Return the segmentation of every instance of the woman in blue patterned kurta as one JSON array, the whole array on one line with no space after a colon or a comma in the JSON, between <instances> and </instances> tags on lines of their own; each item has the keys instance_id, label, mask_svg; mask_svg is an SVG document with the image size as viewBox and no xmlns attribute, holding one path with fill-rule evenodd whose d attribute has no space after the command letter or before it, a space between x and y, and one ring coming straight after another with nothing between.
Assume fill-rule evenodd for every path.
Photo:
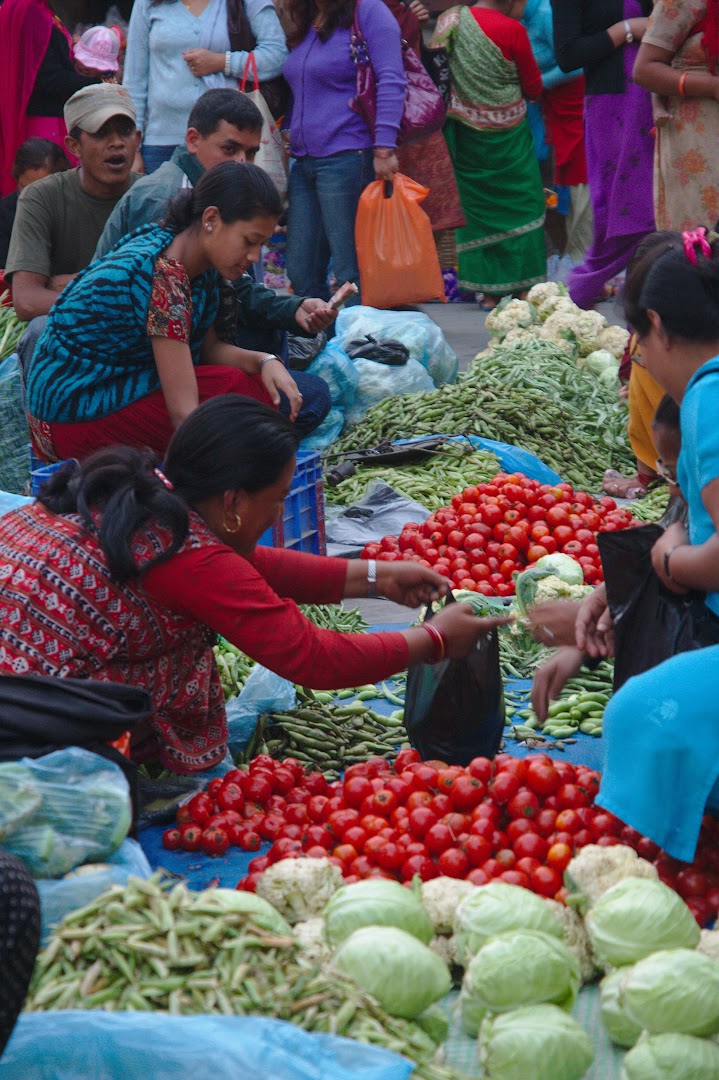
<instances>
[{"instance_id":1,"label":"woman in blue patterned kurta","mask_svg":"<svg viewBox=\"0 0 719 1080\"><path fill-rule=\"evenodd\" d=\"M165 225L145 227L122 239L104 258L90 265L67 286L53 307L26 374L26 400L33 446L44 460L81 457L111 443L147 446L163 454L174 429L202 400L224 393L239 393L276 406L282 390L290 400L293 420L302 401L294 381L277 358L220 342L212 326L217 314L220 277L236 279L258 258L261 245L273 233L281 208L278 193L268 176L256 166L225 162L208 171L195 188L178 193Z\"/></svg>"}]
</instances>

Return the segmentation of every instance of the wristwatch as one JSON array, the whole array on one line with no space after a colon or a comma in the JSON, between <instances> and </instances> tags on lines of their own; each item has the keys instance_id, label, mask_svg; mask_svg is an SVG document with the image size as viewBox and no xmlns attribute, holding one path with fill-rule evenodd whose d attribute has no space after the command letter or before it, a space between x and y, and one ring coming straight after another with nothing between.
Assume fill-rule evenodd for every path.
<instances>
[{"instance_id":1,"label":"wristwatch","mask_svg":"<svg viewBox=\"0 0 719 1080\"><path fill-rule=\"evenodd\" d=\"M623 21L625 32L625 43L630 44L634 42L634 36L632 32L630 24L627 19Z\"/></svg>"},{"instance_id":2,"label":"wristwatch","mask_svg":"<svg viewBox=\"0 0 719 1080\"><path fill-rule=\"evenodd\" d=\"M282 358L275 354L267 354L261 359L259 366L259 370L261 371L265 364L270 361L275 360L283 364Z\"/></svg>"}]
</instances>

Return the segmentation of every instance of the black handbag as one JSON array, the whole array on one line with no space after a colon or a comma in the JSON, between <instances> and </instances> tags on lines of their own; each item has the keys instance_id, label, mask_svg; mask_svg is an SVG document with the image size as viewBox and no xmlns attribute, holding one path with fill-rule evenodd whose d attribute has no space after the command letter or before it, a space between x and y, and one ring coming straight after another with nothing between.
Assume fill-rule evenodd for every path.
<instances>
[{"instance_id":1,"label":"black handbag","mask_svg":"<svg viewBox=\"0 0 719 1080\"><path fill-rule=\"evenodd\" d=\"M445 47L431 48L422 41L420 51L420 60L439 93L446 108L449 107L452 88L448 56Z\"/></svg>"},{"instance_id":2,"label":"black handbag","mask_svg":"<svg viewBox=\"0 0 719 1080\"><path fill-rule=\"evenodd\" d=\"M228 32L231 51L253 52L257 44L257 40L252 31L245 9L243 0L227 0L227 16ZM260 81L259 88L274 119L277 120L284 115L289 104L289 87L284 77L280 75L268 80Z\"/></svg>"}]
</instances>

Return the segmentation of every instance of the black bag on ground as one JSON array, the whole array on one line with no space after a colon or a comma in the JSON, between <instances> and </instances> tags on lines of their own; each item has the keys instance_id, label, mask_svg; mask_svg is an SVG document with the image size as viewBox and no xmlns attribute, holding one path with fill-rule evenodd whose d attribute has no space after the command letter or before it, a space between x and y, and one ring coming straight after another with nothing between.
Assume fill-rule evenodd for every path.
<instances>
[{"instance_id":1,"label":"black bag on ground","mask_svg":"<svg viewBox=\"0 0 719 1080\"><path fill-rule=\"evenodd\" d=\"M677 654L697 647L692 612L697 600L693 594L680 595L667 590L654 571L651 561L651 549L663 532L661 526L653 524L632 529L598 534L597 541L600 551L607 592L607 598L614 625L615 650L614 689L618 690L628 679L650 669Z\"/></svg>"},{"instance_id":2,"label":"black bag on ground","mask_svg":"<svg viewBox=\"0 0 719 1080\"><path fill-rule=\"evenodd\" d=\"M465 766L476 756L493 758L499 749L505 722L503 686L500 672L498 636L496 630L482 637L469 657L459 660L444 660L435 664L419 664L409 668L406 688L405 725L411 745L420 752L424 760L438 759L450 764ZM427 619L432 617L428 610Z\"/></svg>"},{"instance_id":3,"label":"black bag on ground","mask_svg":"<svg viewBox=\"0 0 719 1080\"><path fill-rule=\"evenodd\" d=\"M78 746L102 756L120 766L128 781L135 814L139 808L137 767L109 744L152 714L152 704L149 694L143 690L121 684L87 679L0 675L0 761L18 760L23 757L36 758L69 746Z\"/></svg>"},{"instance_id":4,"label":"black bag on ground","mask_svg":"<svg viewBox=\"0 0 719 1080\"><path fill-rule=\"evenodd\" d=\"M359 339L355 339L346 344L344 351L350 359L365 359L391 366L403 366L408 362L410 355L409 349L399 340L382 338L378 339L369 334Z\"/></svg>"}]
</instances>

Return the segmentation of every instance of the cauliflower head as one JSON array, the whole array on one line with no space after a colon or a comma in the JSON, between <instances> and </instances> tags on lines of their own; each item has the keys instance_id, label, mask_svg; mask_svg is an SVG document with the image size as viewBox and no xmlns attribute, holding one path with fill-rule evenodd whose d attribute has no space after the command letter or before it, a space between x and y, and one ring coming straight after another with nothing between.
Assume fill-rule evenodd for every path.
<instances>
[{"instance_id":1,"label":"cauliflower head","mask_svg":"<svg viewBox=\"0 0 719 1080\"><path fill-rule=\"evenodd\" d=\"M256 893L275 907L289 923L296 923L321 915L333 894L343 883L342 870L327 859L301 858L281 860L267 868L258 880Z\"/></svg>"},{"instance_id":2,"label":"cauliflower head","mask_svg":"<svg viewBox=\"0 0 719 1080\"><path fill-rule=\"evenodd\" d=\"M332 951L324 935L324 919L320 917L316 917L303 921L297 922L294 927L294 932L306 956L321 959L330 957Z\"/></svg>"},{"instance_id":3,"label":"cauliflower head","mask_svg":"<svg viewBox=\"0 0 719 1080\"><path fill-rule=\"evenodd\" d=\"M581 914L585 914L605 892L626 878L634 877L658 880L658 873L654 865L639 857L633 848L623 845L607 847L591 844L583 848L570 862L565 872L565 883L569 894L566 902Z\"/></svg>"},{"instance_id":4,"label":"cauliflower head","mask_svg":"<svg viewBox=\"0 0 719 1080\"><path fill-rule=\"evenodd\" d=\"M553 313L547 318L540 331L540 337L554 338L567 341L575 344L577 339L576 330L577 319L574 313L569 311L561 310Z\"/></svg>"},{"instance_id":5,"label":"cauliflower head","mask_svg":"<svg viewBox=\"0 0 719 1080\"><path fill-rule=\"evenodd\" d=\"M575 334L578 342L580 355L585 356L600 349L599 335L607 326L607 322L604 316L595 311L583 311L576 317Z\"/></svg>"},{"instance_id":6,"label":"cauliflower head","mask_svg":"<svg viewBox=\"0 0 719 1080\"><path fill-rule=\"evenodd\" d=\"M553 281L545 281L532 286L527 295L527 300L529 303L539 307L549 298L565 296L567 291L565 286Z\"/></svg>"},{"instance_id":7,"label":"cauliflower head","mask_svg":"<svg viewBox=\"0 0 719 1080\"><path fill-rule=\"evenodd\" d=\"M526 301L512 299L506 305L501 304L487 316L486 325L487 329L495 336L503 339L511 329L530 326L535 320L534 308Z\"/></svg>"},{"instance_id":8,"label":"cauliflower head","mask_svg":"<svg viewBox=\"0 0 719 1080\"><path fill-rule=\"evenodd\" d=\"M592 591L592 587L584 584L576 585L570 584L555 575L551 575L538 581L533 603L537 604L558 599L575 600L582 599Z\"/></svg>"},{"instance_id":9,"label":"cauliflower head","mask_svg":"<svg viewBox=\"0 0 719 1080\"><path fill-rule=\"evenodd\" d=\"M621 360L630 338L629 331L619 326L615 326L611 325L604 328L598 335L599 348L610 352L615 356L617 360Z\"/></svg>"},{"instance_id":10,"label":"cauliflower head","mask_svg":"<svg viewBox=\"0 0 719 1080\"><path fill-rule=\"evenodd\" d=\"M530 340L536 336L529 327L515 327L508 332L505 336L502 343L507 344L514 342Z\"/></svg>"},{"instance_id":11,"label":"cauliflower head","mask_svg":"<svg viewBox=\"0 0 719 1080\"><path fill-rule=\"evenodd\" d=\"M559 295L549 297L543 301L538 310L540 320L545 321L550 315L561 312L577 314L580 310L571 300L568 296Z\"/></svg>"},{"instance_id":12,"label":"cauliflower head","mask_svg":"<svg viewBox=\"0 0 719 1080\"><path fill-rule=\"evenodd\" d=\"M590 941L582 919L577 912L561 903L549 898L543 899L561 924L564 931L565 944L576 956L579 961L582 983L586 984L594 980L600 972L596 964Z\"/></svg>"},{"instance_id":13,"label":"cauliflower head","mask_svg":"<svg viewBox=\"0 0 719 1080\"><path fill-rule=\"evenodd\" d=\"M456 964L454 950L454 940L453 936L437 935L429 942L429 948L439 956L447 965L450 969Z\"/></svg>"},{"instance_id":14,"label":"cauliflower head","mask_svg":"<svg viewBox=\"0 0 719 1080\"><path fill-rule=\"evenodd\" d=\"M469 893L474 891L478 887L468 881L441 876L422 883L421 888L421 897L422 903L432 923L433 928L436 935L447 935L452 934L455 912L461 900Z\"/></svg>"}]
</instances>

